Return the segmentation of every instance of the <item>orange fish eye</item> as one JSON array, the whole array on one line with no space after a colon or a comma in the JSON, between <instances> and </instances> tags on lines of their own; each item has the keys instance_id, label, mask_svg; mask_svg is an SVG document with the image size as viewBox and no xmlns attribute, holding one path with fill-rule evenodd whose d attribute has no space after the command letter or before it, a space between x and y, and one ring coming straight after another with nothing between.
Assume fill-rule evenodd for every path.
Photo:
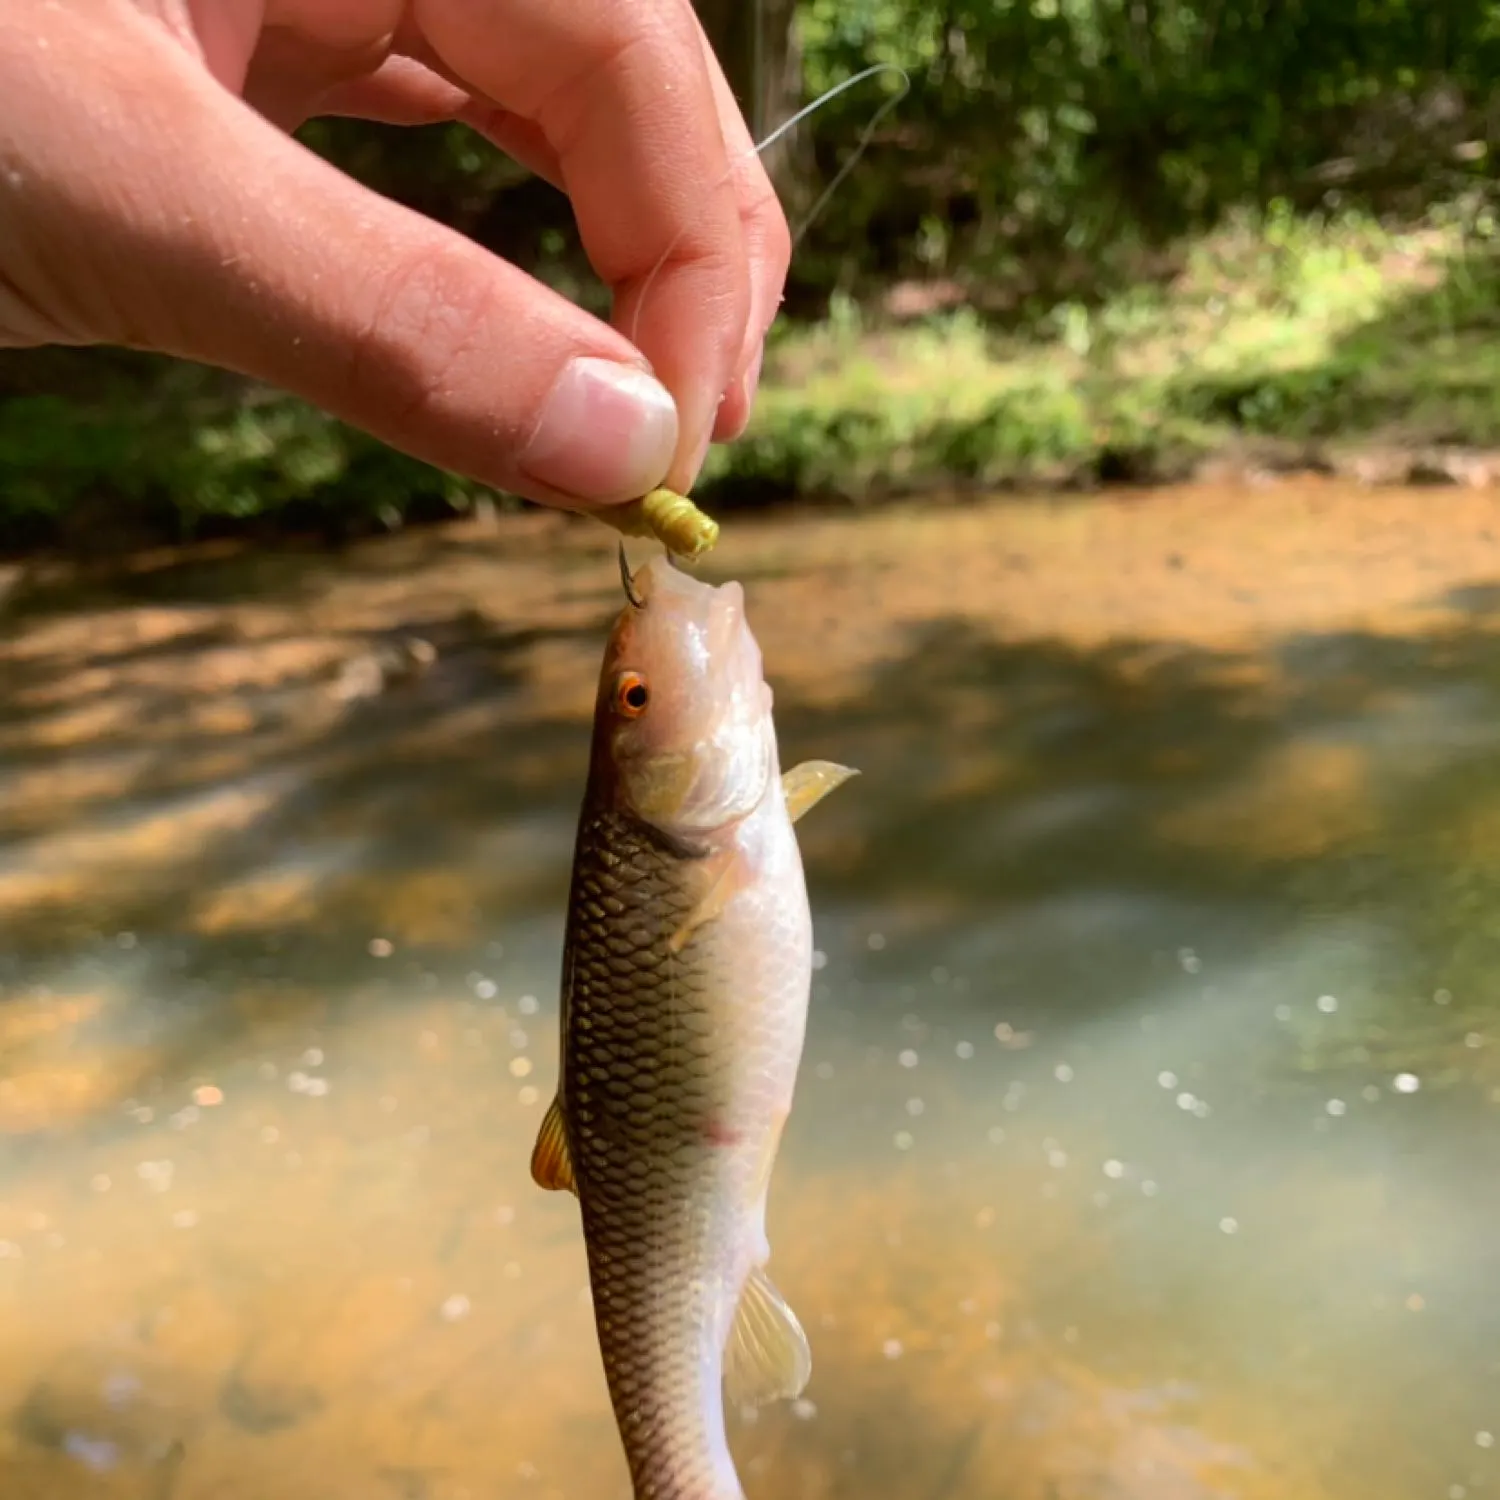
<instances>
[{"instance_id":1,"label":"orange fish eye","mask_svg":"<svg viewBox=\"0 0 1500 1500\"><path fill-rule=\"evenodd\" d=\"M620 675L615 688L615 703L619 712L628 717L638 717L648 705L650 694L645 679L639 672L627 671Z\"/></svg>"}]
</instances>

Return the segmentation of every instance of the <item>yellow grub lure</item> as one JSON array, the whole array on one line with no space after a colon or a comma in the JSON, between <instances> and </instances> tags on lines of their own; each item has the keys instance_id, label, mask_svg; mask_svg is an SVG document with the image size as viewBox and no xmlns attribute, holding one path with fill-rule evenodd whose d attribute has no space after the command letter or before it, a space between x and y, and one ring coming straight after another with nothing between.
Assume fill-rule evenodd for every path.
<instances>
[{"instance_id":1,"label":"yellow grub lure","mask_svg":"<svg viewBox=\"0 0 1500 1500\"><path fill-rule=\"evenodd\" d=\"M587 512L626 536L655 538L672 554L693 561L716 544L720 530L719 524L699 509L691 499L667 488L658 488L640 499L622 505L597 508Z\"/></svg>"}]
</instances>

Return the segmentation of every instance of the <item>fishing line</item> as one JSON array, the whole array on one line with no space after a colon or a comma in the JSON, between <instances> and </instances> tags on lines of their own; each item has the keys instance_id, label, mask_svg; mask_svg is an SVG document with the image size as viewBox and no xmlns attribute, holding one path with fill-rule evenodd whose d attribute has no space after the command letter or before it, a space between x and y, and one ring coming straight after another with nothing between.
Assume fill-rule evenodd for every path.
<instances>
[{"instance_id":1,"label":"fishing line","mask_svg":"<svg viewBox=\"0 0 1500 1500\"><path fill-rule=\"evenodd\" d=\"M721 177L712 184L711 192L729 179L743 161L761 154L820 108L851 88L881 73L895 73L901 80L900 90L882 103L863 131L852 154L836 174L792 236L793 251L814 220L863 154L881 121L910 92L911 82L906 71L894 63L882 62L873 65L831 87L780 125L749 151L734 159ZM644 281L634 309L629 336L632 343L636 342L641 313L648 291L690 226L684 226L672 239Z\"/></svg>"},{"instance_id":2,"label":"fishing line","mask_svg":"<svg viewBox=\"0 0 1500 1500\"><path fill-rule=\"evenodd\" d=\"M884 102L871 118L861 135L852 154L816 202L792 237L793 248L799 243L806 231L863 154L883 118L910 92L911 84L909 75L895 63L878 63L832 87L777 128L754 148L753 154L759 155L810 115L844 91L881 72L895 72L901 80L901 90Z\"/></svg>"}]
</instances>

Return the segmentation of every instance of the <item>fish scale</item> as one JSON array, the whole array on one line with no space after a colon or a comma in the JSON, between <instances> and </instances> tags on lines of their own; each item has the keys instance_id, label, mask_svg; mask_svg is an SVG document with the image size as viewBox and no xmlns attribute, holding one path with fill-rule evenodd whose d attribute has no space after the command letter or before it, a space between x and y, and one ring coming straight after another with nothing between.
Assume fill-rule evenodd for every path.
<instances>
[{"instance_id":1,"label":"fish scale","mask_svg":"<svg viewBox=\"0 0 1500 1500\"><path fill-rule=\"evenodd\" d=\"M704 882L695 863L674 860L626 818L597 810L582 817L575 873L577 927L571 938L570 1025L562 1076L600 1341L611 1397L639 1500L690 1500L739 1495L723 1444L718 1362L733 1304L709 1307L693 1287L729 1276L733 1226L723 1222L736 1180L745 1177L744 1155L705 1147L702 1123L729 1091L710 1043L713 999L704 961L717 945L707 932L674 955L667 942L701 898Z\"/></svg>"}]
</instances>

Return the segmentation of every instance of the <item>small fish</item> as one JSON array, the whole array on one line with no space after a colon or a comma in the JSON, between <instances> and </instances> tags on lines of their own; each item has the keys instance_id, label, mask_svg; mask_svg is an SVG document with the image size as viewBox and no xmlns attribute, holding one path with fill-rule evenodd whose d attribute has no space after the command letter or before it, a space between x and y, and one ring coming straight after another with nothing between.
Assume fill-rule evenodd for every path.
<instances>
[{"instance_id":1,"label":"small fish","mask_svg":"<svg viewBox=\"0 0 1500 1500\"><path fill-rule=\"evenodd\" d=\"M828 762L808 762L781 776L769 690L738 582L711 587L656 557L631 578L621 551L627 601L610 634L598 686L590 767L577 834L563 958L560 1079L534 1148L531 1172L538 1185L578 1195L604 1371L637 1500L744 1500L725 1436L724 1402L757 1403L800 1395L811 1373L805 1331L767 1275L767 1191L801 1058L811 979L811 921L794 821L855 772Z\"/></svg>"}]
</instances>

